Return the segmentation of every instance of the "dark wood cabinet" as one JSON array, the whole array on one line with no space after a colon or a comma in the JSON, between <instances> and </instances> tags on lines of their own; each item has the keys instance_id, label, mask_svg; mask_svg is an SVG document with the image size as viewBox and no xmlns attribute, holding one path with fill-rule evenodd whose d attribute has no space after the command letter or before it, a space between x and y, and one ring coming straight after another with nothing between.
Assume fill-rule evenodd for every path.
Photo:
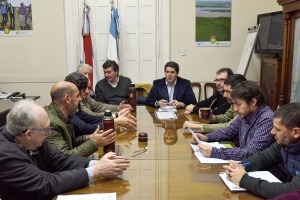
<instances>
[{"instance_id":1,"label":"dark wood cabinet","mask_svg":"<svg viewBox=\"0 0 300 200\"><path fill-rule=\"evenodd\" d=\"M271 107L273 111L277 109L279 102L279 91L281 75L282 66L282 62L281 58L280 58L263 57L262 61L261 70L261 76L260 85L263 91L266 102L267 105Z\"/></svg>"},{"instance_id":2,"label":"dark wood cabinet","mask_svg":"<svg viewBox=\"0 0 300 200\"><path fill-rule=\"evenodd\" d=\"M300 0L277 0L278 4L283 7L284 21L284 42L282 60L282 64L281 77L279 85L279 96L278 100L279 106L286 103L298 101L300 94L299 88L300 78L300 56L299 58L300 44Z\"/></svg>"}]
</instances>

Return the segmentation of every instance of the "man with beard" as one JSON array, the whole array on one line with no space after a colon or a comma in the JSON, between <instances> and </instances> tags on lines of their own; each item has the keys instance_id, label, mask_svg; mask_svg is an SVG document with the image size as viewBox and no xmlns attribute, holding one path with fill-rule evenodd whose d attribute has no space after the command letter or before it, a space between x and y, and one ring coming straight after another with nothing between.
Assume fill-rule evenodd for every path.
<instances>
[{"instance_id":1,"label":"man with beard","mask_svg":"<svg viewBox=\"0 0 300 200\"><path fill-rule=\"evenodd\" d=\"M223 114L229 109L230 105L231 104L228 104L226 99L223 95L224 91L224 82L227 78L233 74L232 70L229 68L221 68L221 69L217 71L215 81L214 79L215 84L216 82L217 92L207 99L199 102L196 105L192 104L186 106L185 110L185 114L189 114L191 113L198 114L200 113L200 109L206 107L210 107L211 105L212 113L212 114L216 115Z\"/></svg>"},{"instance_id":2,"label":"man with beard","mask_svg":"<svg viewBox=\"0 0 300 200\"><path fill-rule=\"evenodd\" d=\"M237 115L234 111L232 102L231 97L231 93L234 87L239 83L247 80L243 75L239 74L234 74L230 76L224 81L224 96L227 100L227 102L231 105L229 109L223 114L217 115L210 115L209 121L213 123L214 124L203 124L187 121L183 124L183 128L186 128L197 129L202 133L208 133L219 129L222 128L228 127L237 117Z\"/></svg>"},{"instance_id":3,"label":"man with beard","mask_svg":"<svg viewBox=\"0 0 300 200\"><path fill-rule=\"evenodd\" d=\"M270 199L288 192L291 192L300 189L300 135L300 103L291 103L282 106L274 112L273 127L271 133L275 138L277 142L273 143L270 147L242 161L242 163L251 163L244 168L241 164L238 164L231 160L229 165L223 166L226 170L227 175L230 180L237 185L244 188L248 191L265 199ZM268 170L278 165L283 163L285 168L288 172L290 177L289 181L281 183L272 183L258 178L250 177L246 172ZM279 199L300 199L299 191L293 193L281 196Z\"/></svg>"},{"instance_id":4,"label":"man with beard","mask_svg":"<svg viewBox=\"0 0 300 200\"><path fill-rule=\"evenodd\" d=\"M51 135L47 138L48 142L52 145L57 149L65 153L79 155L85 157L89 156L98 150L98 146L103 146L112 143L115 139L115 132L111 129L100 134L98 133L100 128L99 125L93 134L75 137L73 129L73 125L69 118L78 110L78 105L81 99L80 93L77 87L72 82L61 81L54 84L51 90L52 103L48 106L46 108L51 124Z\"/></svg>"},{"instance_id":5,"label":"man with beard","mask_svg":"<svg viewBox=\"0 0 300 200\"><path fill-rule=\"evenodd\" d=\"M227 127L215 131L205 135L197 133L197 136L200 140L208 142L230 140L238 139L238 147L234 148L216 148L206 144L200 143L198 144L200 152L206 157L217 158L228 160L241 160L253 155L257 152L261 151L270 146L275 141L271 134L273 111L267 106L265 104L263 93L258 85L252 81L243 81L235 86L235 87L231 93L231 98L233 103L233 107L238 116L236 120Z\"/></svg>"}]
</instances>

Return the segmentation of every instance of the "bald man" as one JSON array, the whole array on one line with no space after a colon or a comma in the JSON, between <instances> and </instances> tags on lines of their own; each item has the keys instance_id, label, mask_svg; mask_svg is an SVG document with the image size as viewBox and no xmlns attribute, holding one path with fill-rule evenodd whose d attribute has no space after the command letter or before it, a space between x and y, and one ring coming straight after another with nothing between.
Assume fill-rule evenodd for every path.
<instances>
[{"instance_id":1,"label":"bald man","mask_svg":"<svg viewBox=\"0 0 300 200\"><path fill-rule=\"evenodd\" d=\"M82 187L87 185L90 178L99 177L113 178L123 173L129 166L129 160L124 157L117 156L111 152L105 155L98 161L91 161L90 159L79 156L65 154L55 149L45 141L45 138L52 134L50 127L50 121L47 114L43 108L32 101L28 100L23 100L16 103L7 116L7 124L5 128L0 130L0 195L1 199L5 199L16 200L20 199L41 200L50 200L56 195Z\"/></svg>"},{"instance_id":2,"label":"bald man","mask_svg":"<svg viewBox=\"0 0 300 200\"><path fill-rule=\"evenodd\" d=\"M70 120L69 117L75 113L78 109L78 105L81 99L80 93L77 87L73 83L64 81L61 81L54 84L51 90L51 94L52 102L46 109L48 115L51 122L51 131L52 133L47 139L51 145L52 145L57 149L65 153L79 155L85 157L89 156L98 150L98 146L103 146L107 144L112 143L115 139L115 132L111 129L100 134L99 133L99 126L92 135L84 135L77 137L75 137L73 129L73 125Z\"/></svg>"}]
</instances>

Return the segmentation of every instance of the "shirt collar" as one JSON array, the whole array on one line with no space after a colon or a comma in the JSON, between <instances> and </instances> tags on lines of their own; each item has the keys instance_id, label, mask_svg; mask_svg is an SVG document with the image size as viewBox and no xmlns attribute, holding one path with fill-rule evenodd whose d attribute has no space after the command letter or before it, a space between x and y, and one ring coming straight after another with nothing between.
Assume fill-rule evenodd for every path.
<instances>
[{"instance_id":1,"label":"shirt collar","mask_svg":"<svg viewBox=\"0 0 300 200\"><path fill-rule=\"evenodd\" d=\"M116 81L117 82L113 83L108 82L111 86L115 88L118 84L119 80L119 76L118 76Z\"/></svg>"},{"instance_id":2,"label":"shirt collar","mask_svg":"<svg viewBox=\"0 0 300 200\"><path fill-rule=\"evenodd\" d=\"M175 86L177 82L177 77L173 85L168 85L168 82L166 80L165 82L167 86L171 87L175 87Z\"/></svg>"}]
</instances>

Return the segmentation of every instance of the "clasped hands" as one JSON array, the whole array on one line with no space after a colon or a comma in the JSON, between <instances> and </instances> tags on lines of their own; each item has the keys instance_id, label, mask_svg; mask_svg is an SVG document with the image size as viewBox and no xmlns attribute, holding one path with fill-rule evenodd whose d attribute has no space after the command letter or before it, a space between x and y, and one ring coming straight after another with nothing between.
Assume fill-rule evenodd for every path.
<instances>
[{"instance_id":1,"label":"clasped hands","mask_svg":"<svg viewBox=\"0 0 300 200\"><path fill-rule=\"evenodd\" d=\"M238 164L238 163L232 160L230 160L229 163L229 165L223 165L224 170L225 168L225 173L227 174L227 178L234 183L234 184L239 185L240 181L243 176L243 175L247 173L242 165L243 164Z\"/></svg>"},{"instance_id":2,"label":"clasped hands","mask_svg":"<svg viewBox=\"0 0 300 200\"><path fill-rule=\"evenodd\" d=\"M166 100L162 99L159 101L157 101L157 106L162 107L169 106L173 106L177 108L184 107L184 104L183 103L176 100L172 100L169 102Z\"/></svg>"}]
</instances>

